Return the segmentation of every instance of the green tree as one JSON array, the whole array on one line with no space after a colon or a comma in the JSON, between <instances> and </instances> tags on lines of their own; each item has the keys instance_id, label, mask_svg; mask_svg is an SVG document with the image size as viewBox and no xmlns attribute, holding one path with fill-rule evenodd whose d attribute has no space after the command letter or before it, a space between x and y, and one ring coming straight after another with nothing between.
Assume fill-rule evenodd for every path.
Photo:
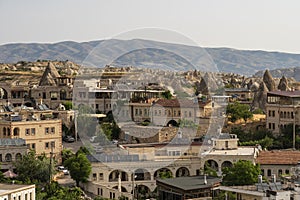
<instances>
[{"instance_id":1,"label":"green tree","mask_svg":"<svg viewBox=\"0 0 300 200\"><path fill-rule=\"evenodd\" d=\"M172 97L172 95L170 91L168 90L161 93L161 94L163 98L167 99L171 99Z\"/></svg>"},{"instance_id":2,"label":"green tree","mask_svg":"<svg viewBox=\"0 0 300 200\"><path fill-rule=\"evenodd\" d=\"M244 119L246 123L247 119L251 119L253 117L253 113L249 111L251 110L250 109L249 105L243 104L241 104L237 102L228 105L226 111L229 116L229 119L233 122L237 121L239 119Z\"/></svg>"},{"instance_id":3,"label":"green tree","mask_svg":"<svg viewBox=\"0 0 300 200\"><path fill-rule=\"evenodd\" d=\"M206 163L205 161L204 169L204 173L210 176L217 177L218 175L217 176L217 171L212 168L207 161Z\"/></svg>"},{"instance_id":4,"label":"green tree","mask_svg":"<svg viewBox=\"0 0 300 200\"><path fill-rule=\"evenodd\" d=\"M71 177L76 181L76 186L79 186L79 182L86 182L91 172L91 164L84 153L78 151L74 156L65 161L65 166L69 169Z\"/></svg>"},{"instance_id":5,"label":"green tree","mask_svg":"<svg viewBox=\"0 0 300 200\"><path fill-rule=\"evenodd\" d=\"M159 172L159 176L161 179L172 178L173 178L172 173L169 171L161 171L163 172Z\"/></svg>"},{"instance_id":6,"label":"green tree","mask_svg":"<svg viewBox=\"0 0 300 200\"><path fill-rule=\"evenodd\" d=\"M62 157L62 162L64 165L64 162L73 156L74 156L74 154L71 149L63 149L61 153Z\"/></svg>"},{"instance_id":7,"label":"green tree","mask_svg":"<svg viewBox=\"0 0 300 200\"><path fill-rule=\"evenodd\" d=\"M54 162L52 162L52 166L50 167L50 159L45 156L46 155L36 156L36 155L34 151L30 151L30 152L22 157L22 159L18 160L17 161L13 163L16 169L16 171L18 175L17 179L25 183L46 183L49 181L50 175L50 168L53 175L55 171L54 166Z\"/></svg>"},{"instance_id":8,"label":"green tree","mask_svg":"<svg viewBox=\"0 0 300 200\"><path fill-rule=\"evenodd\" d=\"M253 185L257 180L257 178L260 173L260 169L259 165L254 165L252 162L243 160L239 160L238 162L234 163L232 167L224 168L223 171L224 176L223 179L222 184L231 186L236 185L234 186L241 185Z\"/></svg>"},{"instance_id":9,"label":"green tree","mask_svg":"<svg viewBox=\"0 0 300 200\"><path fill-rule=\"evenodd\" d=\"M63 105L64 105L66 110L70 110L74 107L73 106L72 102L68 101L64 102Z\"/></svg>"}]
</instances>

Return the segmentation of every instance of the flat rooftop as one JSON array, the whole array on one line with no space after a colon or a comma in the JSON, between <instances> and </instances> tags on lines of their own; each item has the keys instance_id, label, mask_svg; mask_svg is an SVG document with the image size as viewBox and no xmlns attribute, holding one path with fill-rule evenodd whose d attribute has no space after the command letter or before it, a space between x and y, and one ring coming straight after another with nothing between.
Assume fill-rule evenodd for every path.
<instances>
[{"instance_id":1,"label":"flat rooftop","mask_svg":"<svg viewBox=\"0 0 300 200\"><path fill-rule=\"evenodd\" d=\"M292 97L292 98L295 97L300 97L300 90L297 90L293 91L272 91L267 93L268 95L277 96Z\"/></svg>"},{"instance_id":2,"label":"flat rooftop","mask_svg":"<svg viewBox=\"0 0 300 200\"><path fill-rule=\"evenodd\" d=\"M195 190L203 188L209 188L214 186L215 185L220 183L221 181L221 179L217 177L208 177L206 178L207 182L207 184L204 184L204 176L190 176L188 177L182 177L163 179L157 179L157 183L159 184L159 183L170 186L171 187L175 187L179 189L186 190Z\"/></svg>"},{"instance_id":3,"label":"flat rooftop","mask_svg":"<svg viewBox=\"0 0 300 200\"><path fill-rule=\"evenodd\" d=\"M238 147L240 148L229 150L217 150L213 149L207 154L210 155L233 155L231 156L238 155L254 155L256 152L256 148L254 147Z\"/></svg>"},{"instance_id":4,"label":"flat rooftop","mask_svg":"<svg viewBox=\"0 0 300 200\"><path fill-rule=\"evenodd\" d=\"M33 188L35 188L35 185L26 185L12 184L8 184L0 183L0 195L2 195L16 191L28 189Z\"/></svg>"}]
</instances>

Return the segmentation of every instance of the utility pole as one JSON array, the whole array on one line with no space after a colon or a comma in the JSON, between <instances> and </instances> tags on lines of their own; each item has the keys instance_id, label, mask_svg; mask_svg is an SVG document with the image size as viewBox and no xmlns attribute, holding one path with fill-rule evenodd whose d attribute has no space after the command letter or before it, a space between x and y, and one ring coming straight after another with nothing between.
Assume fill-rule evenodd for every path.
<instances>
[{"instance_id":1,"label":"utility pole","mask_svg":"<svg viewBox=\"0 0 300 200\"><path fill-rule=\"evenodd\" d=\"M50 160L49 171L49 184L51 184L52 178L52 165L53 151L53 145L51 142Z\"/></svg>"}]
</instances>

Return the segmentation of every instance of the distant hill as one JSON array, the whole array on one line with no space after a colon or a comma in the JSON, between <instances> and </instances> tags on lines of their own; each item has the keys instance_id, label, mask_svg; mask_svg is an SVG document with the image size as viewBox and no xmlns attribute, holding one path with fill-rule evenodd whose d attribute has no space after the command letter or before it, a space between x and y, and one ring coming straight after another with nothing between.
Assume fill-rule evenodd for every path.
<instances>
[{"instance_id":1,"label":"distant hill","mask_svg":"<svg viewBox=\"0 0 300 200\"><path fill-rule=\"evenodd\" d=\"M275 52L257 51L239 50L227 48L207 48L203 49L198 47L178 44L174 44L145 40L113 40L83 42L81 43L68 41L51 44L34 43L28 44L21 43L0 45L0 63L14 63L20 61L53 60L68 60L79 64L94 65L100 67L105 64L126 65L146 66L153 67L151 62L155 62L158 68L182 70L185 69L197 69L205 71L209 71L216 67L219 71L226 72L231 72L250 76L261 70L267 69L271 70L279 68L287 68L300 67L300 54L295 54Z\"/></svg>"}]
</instances>

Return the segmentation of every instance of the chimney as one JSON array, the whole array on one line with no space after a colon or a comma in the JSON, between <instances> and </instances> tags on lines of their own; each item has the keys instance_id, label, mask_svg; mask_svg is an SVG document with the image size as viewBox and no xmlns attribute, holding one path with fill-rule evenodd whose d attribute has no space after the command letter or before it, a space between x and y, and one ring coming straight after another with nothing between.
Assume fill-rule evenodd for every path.
<instances>
[{"instance_id":1,"label":"chimney","mask_svg":"<svg viewBox=\"0 0 300 200\"><path fill-rule=\"evenodd\" d=\"M276 183L276 175L274 174L272 174L272 182L275 183Z\"/></svg>"},{"instance_id":2,"label":"chimney","mask_svg":"<svg viewBox=\"0 0 300 200\"><path fill-rule=\"evenodd\" d=\"M258 175L258 183L260 183L261 185L262 181L262 175Z\"/></svg>"},{"instance_id":3,"label":"chimney","mask_svg":"<svg viewBox=\"0 0 300 200\"><path fill-rule=\"evenodd\" d=\"M204 176L204 184L207 185L207 178L205 173Z\"/></svg>"}]
</instances>

